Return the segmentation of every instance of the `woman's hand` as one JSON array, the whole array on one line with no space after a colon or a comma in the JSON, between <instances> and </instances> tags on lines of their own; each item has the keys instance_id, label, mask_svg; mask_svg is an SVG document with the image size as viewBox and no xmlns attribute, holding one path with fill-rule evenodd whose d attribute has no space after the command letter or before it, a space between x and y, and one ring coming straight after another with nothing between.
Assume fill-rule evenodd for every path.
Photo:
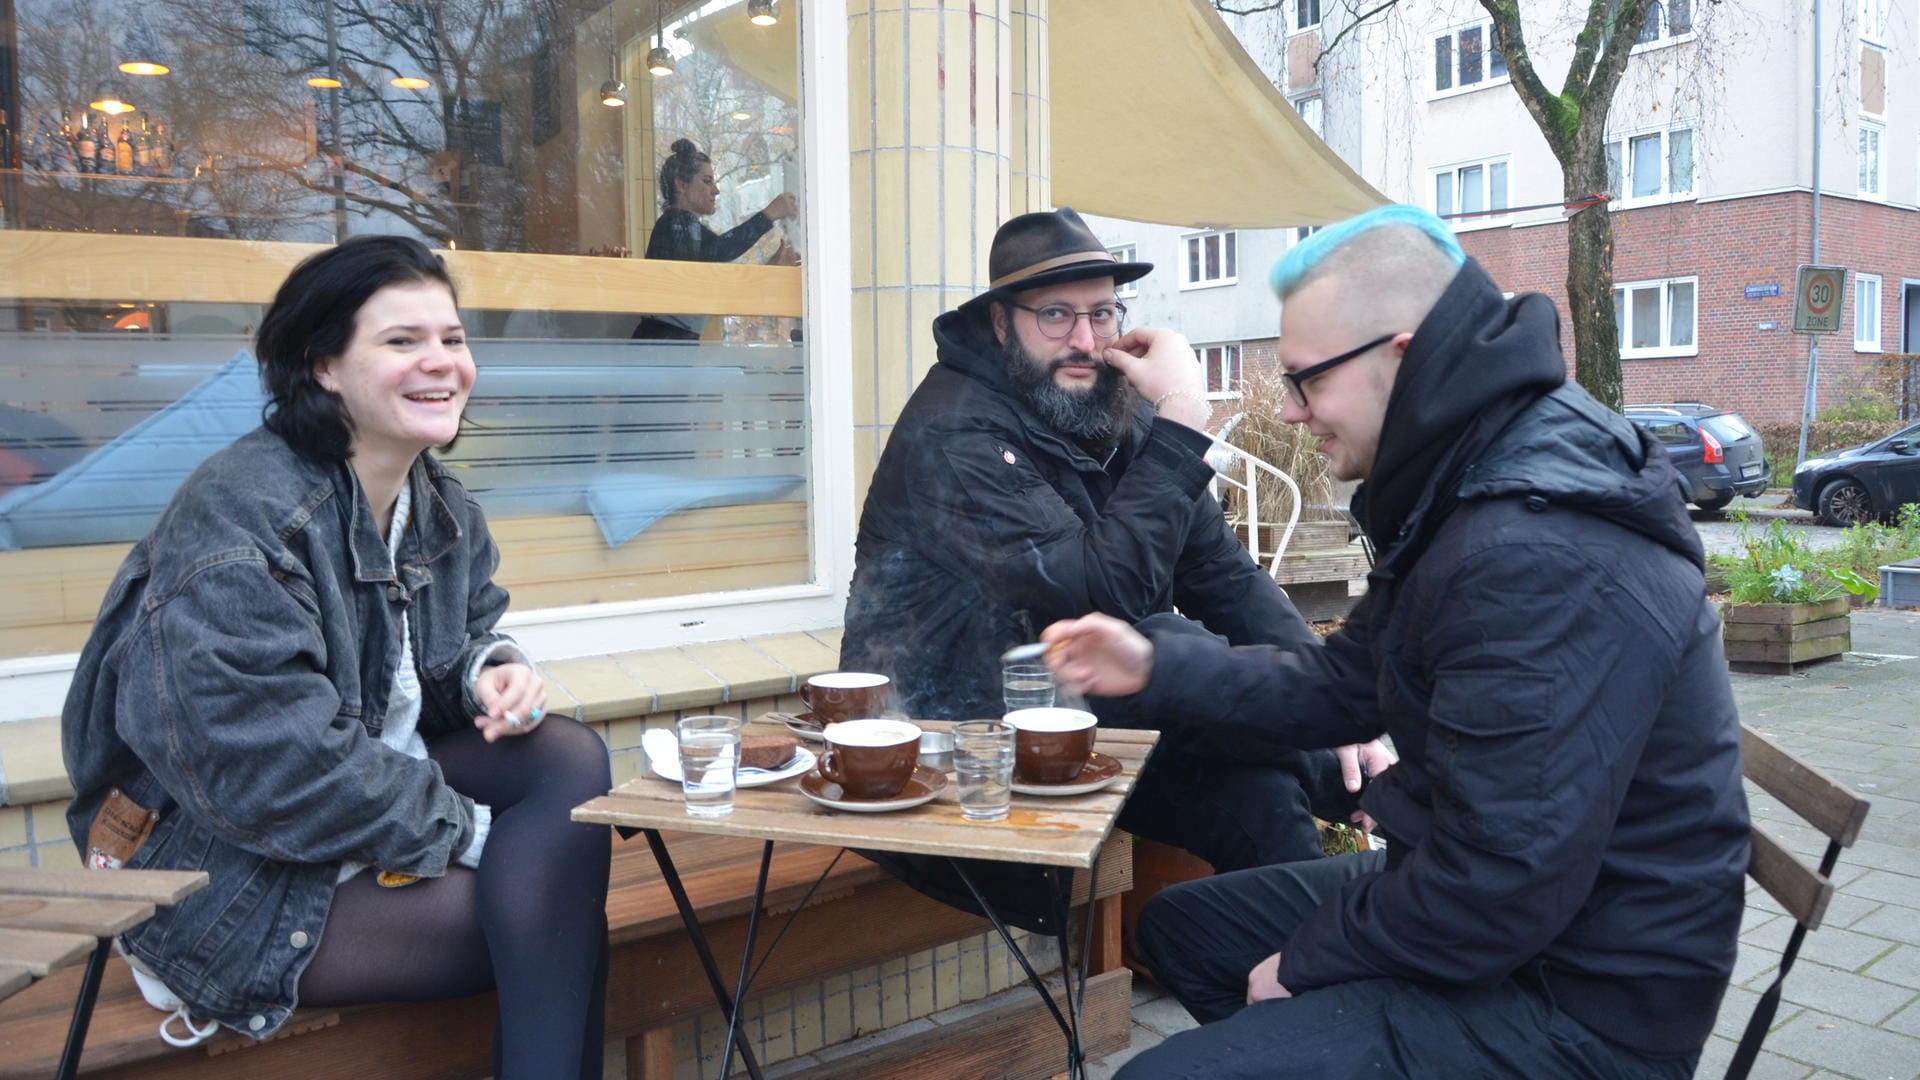
<instances>
[{"instance_id":1,"label":"woman's hand","mask_svg":"<svg viewBox=\"0 0 1920 1080\"><path fill-rule=\"evenodd\" d=\"M767 218L773 221L777 221L795 216L797 212L797 201L792 193L783 192L768 203L763 212Z\"/></svg>"},{"instance_id":2,"label":"woman's hand","mask_svg":"<svg viewBox=\"0 0 1920 1080\"><path fill-rule=\"evenodd\" d=\"M799 266L800 260L797 252L787 241L782 240L773 255L769 260L769 265L790 266Z\"/></svg>"},{"instance_id":3,"label":"woman's hand","mask_svg":"<svg viewBox=\"0 0 1920 1080\"><path fill-rule=\"evenodd\" d=\"M1100 696L1126 696L1145 688L1153 663L1153 647L1150 641L1121 620L1095 612L1078 619L1053 623L1039 637L1050 646L1045 660L1063 686L1076 693Z\"/></svg>"},{"instance_id":4,"label":"woman's hand","mask_svg":"<svg viewBox=\"0 0 1920 1080\"><path fill-rule=\"evenodd\" d=\"M546 694L543 680L526 664L514 662L489 666L482 669L474 684L474 696L486 712L475 718L475 725L490 744L505 735L521 735L530 732L543 719Z\"/></svg>"}]
</instances>

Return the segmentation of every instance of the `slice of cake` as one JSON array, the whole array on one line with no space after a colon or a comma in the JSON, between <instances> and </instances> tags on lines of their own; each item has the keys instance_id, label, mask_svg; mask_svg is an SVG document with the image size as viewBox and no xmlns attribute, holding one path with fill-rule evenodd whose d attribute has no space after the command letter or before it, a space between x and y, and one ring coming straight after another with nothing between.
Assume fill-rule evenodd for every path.
<instances>
[{"instance_id":1,"label":"slice of cake","mask_svg":"<svg viewBox=\"0 0 1920 1080\"><path fill-rule=\"evenodd\" d=\"M755 768L770 771L776 771L791 761L799 744L798 739L788 736L754 735L743 737L741 741L739 767L744 768Z\"/></svg>"}]
</instances>

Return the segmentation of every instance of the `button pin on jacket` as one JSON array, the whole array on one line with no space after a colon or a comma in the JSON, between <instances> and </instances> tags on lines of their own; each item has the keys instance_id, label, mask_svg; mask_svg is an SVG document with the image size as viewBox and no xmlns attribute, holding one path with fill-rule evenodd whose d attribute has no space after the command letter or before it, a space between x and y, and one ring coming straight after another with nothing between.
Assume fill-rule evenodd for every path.
<instances>
[{"instance_id":1,"label":"button pin on jacket","mask_svg":"<svg viewBox=\"0 0 1920 1080\"><path fill-rule=\"evenodd\" d=\"M1002 459L1009 465L1015 465L1017 460L1015 455L1011 450L1002 449Z\"/></svg>"}]
</instances>

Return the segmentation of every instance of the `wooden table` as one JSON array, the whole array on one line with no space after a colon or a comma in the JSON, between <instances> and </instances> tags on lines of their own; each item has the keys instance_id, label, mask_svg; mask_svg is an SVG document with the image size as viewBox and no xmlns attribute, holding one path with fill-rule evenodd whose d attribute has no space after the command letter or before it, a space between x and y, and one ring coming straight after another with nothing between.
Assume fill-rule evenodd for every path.
<instances>
[{"instance_id":1,"label":"wooden table","mask_svg":"<svg viewBox=\"0 0 1920 1080\"><path fill-rule=\"evenodd\" d=\"M1065 1010L1061 1009L985 897L974 888L959 860L975 858L1055 867L1055 898L1063 906L1070 895L1073 870L1095 871L1099 852L1158 738L1158 732L1101 728L1096 735L1096 750L1121 760L1124 773L1104 790L1063 798L1013 794L1008 818L997 822L972 822L962 818L955 781L923 806L885 813L843 812L815 804L800 791L798 778L735 791L733 813L712 819L689 816L680 783L649 777L633 780L573 810L573 819L645 833L731 1031L721 1073L737 1046L752 1077L760 1080L759 1066L737 1025L735 1005L747 992L760 898L755 896L738 978L732 992L725 984L660 833L664 830L753 838L763 841L760 881L763 888L774 842L800 843L949 858L1050 1009L1069 1041L1069 1074L1082 1070L1074 979L1064 978ZM748 725L747 734L787 734L785 726L760 720ZM1078 975L1080 999L1084 1000L1087 949L1083 947ZM946 731L948 722L914 721L926 731ZM1069 964L1064 918L1060 930L1063 968Z\"/></svg>"},{"instance_id":2,"label":"wooden table","mask_svg":"<svg viewBox=\"0 0 1920 1080\"><path fill-rule=\"evenodd\" d=\"M62 1080L76 1075L89 1021L113 937L151 918L157 907L171 906L209 883L205 872L18 868L0 868L0 1000L53 971L89 958L57 1075Z\"/></svg>"}]
</instances>

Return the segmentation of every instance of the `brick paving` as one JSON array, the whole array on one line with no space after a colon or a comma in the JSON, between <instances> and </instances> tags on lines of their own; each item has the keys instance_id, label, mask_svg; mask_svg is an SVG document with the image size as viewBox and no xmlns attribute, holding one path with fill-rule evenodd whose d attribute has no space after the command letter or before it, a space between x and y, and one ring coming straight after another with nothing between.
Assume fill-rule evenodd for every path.
<instances>
[{"instance_id":1,"label":"brick paving","mask_svg":"<svg viewBox=\"0 0 1920 1080\"><path fill-rule=\"evenodd\" d=\"M1920 612L1867 609L1853 614L1853 653L1795 676L1731 675L1743 720L1872 801L1859 843L1842 854L1834 874L1838 890L1823 927L1809 936L1784 989L1784 1000L1752 1075L1757 1080L1920 1080ZM1769 896L1751 889L1733 982L1696 1076L1720 1078L1755 1002L1772 980L1791 922ZM1094 1065L1095 1080L1106 1080L1127 1058L1194 1023L1175 1001L1147 986L1136 989L1132 1046ZM1826 839L1750 786L1751 812L1794 850L1816 863Z\"/></svg>"}]
</instances>

